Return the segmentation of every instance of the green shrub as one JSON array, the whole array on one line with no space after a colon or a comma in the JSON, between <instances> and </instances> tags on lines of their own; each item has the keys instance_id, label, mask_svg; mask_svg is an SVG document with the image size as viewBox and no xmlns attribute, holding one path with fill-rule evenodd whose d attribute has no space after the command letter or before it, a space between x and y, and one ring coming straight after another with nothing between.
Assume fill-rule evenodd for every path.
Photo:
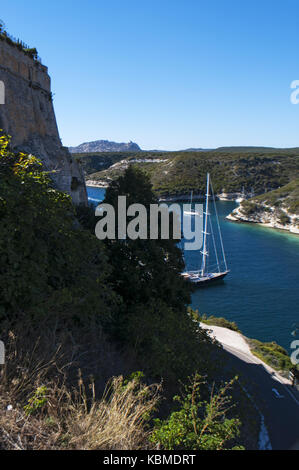
<instances>
[{"instance_id":1,"label":"green shrub","mask_svg":"<svg viewBox=\"0 0 299 470\"><path fill-rule=\"evenodd\" d=\"M29 398L28 403L28 404L24 406L24 410L27 416L35 413L43 409L47 403L47 393L48 391L46 386L41 386L36 389L36 390L33 395Z\"/></svg>"},{"instance_id":2,"label":"green shrub","mask_svg":"<svg viewBox=\"0 0 299 470\"><path fill-rule=\"evenodd\" d=\"M244 214L246 216L250 216L255 214L261 210L261 206L255 203L247 201L243 201L241 204L241 208L240 209L243 215Z\"/></svg>"},{"instance_id":3,"label":"green shrub","mask_svg":"<svg viewBox=\"0 0 299 470\"><path fill-rule=\"evenodd\" d=\"M289 224L290 222L290 217L288 215L281 211L279 214L279 222L283 225Z\"/></svg>"},{"instance_id":4,"label":"green shrub","mask_svg":"<svg viewBox=\"0 0 299 470\"><path fill-rule=\"evenodd\" d=\"M23 48L24 53L28 55L33 59L36 60L38 56L38 53L36 48Z\"/></svg>"},{"instance_id":5,"label":"green shrub","mask_svg":"<svg viewBox=\"0 0 299 470\"><path fill-rule=\"evenodd\" d=\"M212 315L208 317L206 314L205 314L200 317L200 321L204 323L209 325L213 325L222 327L227 328L240 333L240 330L235 322L231 321L228 320L222 317L216 317Z\"/></svg>"},{"instance_id":6,"label":"green shrub","mask_svg":"<svg viewBox=\"0 0 299 470\"><path fill-rule=\"evenodd\" d=\"M154 443L158 444L167 450L222 450L230 448L237 449L242 449L242 446L234 447L232 443L234 439L239 436L240 430L240 423L238 419L231 419L226 415L231 406L231 397L227 394L234 381L228 383L217 391L212 390L210 401L202 400L200 390L202 384L202 380L200 376L195 374L190 385L185 387L185 394L174 397L174 401L178 403L178 410L173 412L166 420L155 419L155 428L151 438Z\"/></svg>"},{"instance_id":7,"label":"green shrub","mask_svg":"<svg viewBox=\"0 0 299 470\"><path fill-rule=\"evenodd\" d=\"M251 352L273 368L280 371L289 371L293 367L290 359L286 350L275 342L264 343L258 340L254 339L249 339L249 343L251 350Z\"/></svg>"}]
</instances>

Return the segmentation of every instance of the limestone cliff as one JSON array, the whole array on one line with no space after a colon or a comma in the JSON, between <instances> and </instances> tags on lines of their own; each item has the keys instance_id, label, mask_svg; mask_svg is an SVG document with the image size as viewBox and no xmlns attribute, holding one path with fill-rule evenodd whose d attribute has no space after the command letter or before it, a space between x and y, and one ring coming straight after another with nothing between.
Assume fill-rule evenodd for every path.
<instances>
[{"instance_id":1,"label":"limestone cliff","mask_svg":"<svg viewBox=\"0 0 299 470\"><path fill-rule=\"evenodd\" d=\"M61 190L70 194L75 204L87 204L86 190L83 173L78 162L73 159L67 148L62 146L58 131L52 100L50 80L47 67L30 57L13 45L9 44L4 40L0 40L0 79L5 85L5 104L0 104L0 128L12 136L12 145L14 149L33 154L42 160L46 168L50 173L56 187Z\"/></svg>"}]
</instances>

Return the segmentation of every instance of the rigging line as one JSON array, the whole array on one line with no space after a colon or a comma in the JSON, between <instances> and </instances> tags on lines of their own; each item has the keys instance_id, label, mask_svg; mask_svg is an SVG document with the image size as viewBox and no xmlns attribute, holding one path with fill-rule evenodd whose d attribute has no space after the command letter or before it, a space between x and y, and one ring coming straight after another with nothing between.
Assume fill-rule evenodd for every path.
<instances>
[{"instance_id":1,"label":"rigging line","mask_svg":"<svg viewBox=\"0 0 299 470\"><path fill-rule=\"evenodd\" d=\"M221 245L223 257L224 262L225 266L225 270L227 271L227 265L226 258L224 250L224 248L221 231L219 222L218 213L215 200L214 192L212 184L212 182L210 182L211 184L211 189L212 189L214 205L215 209L216 217L219 233Z\"/></svg>"},{"instance_id":2,"label":"rigging line","mask_svg":"<svg viewBox=\"0 0 299 470\"><path fill-rule=\"evenodd\" d=\"M218 270L220 273L220 268L218 256L215 240L213 228L211 219L210 217L209 224L210 222L210 226L212 237L213 243L215 254Z\"/></svg>"},{"instance_id":3,"label":"rigging line","mask_svg":"<svg viewBox=\"0 0 299 470\"><path fill-rule=\"evenodd\" d=\"M207 174L207 178L206 195L205 214L204 224L204 228L203 251L202 263L201 267L202 275L204 274L206 267L207 247L207 228L208 226L207 221L209 210L209 182L210 176L208 172Z\"/></svg>"}]
</instances>

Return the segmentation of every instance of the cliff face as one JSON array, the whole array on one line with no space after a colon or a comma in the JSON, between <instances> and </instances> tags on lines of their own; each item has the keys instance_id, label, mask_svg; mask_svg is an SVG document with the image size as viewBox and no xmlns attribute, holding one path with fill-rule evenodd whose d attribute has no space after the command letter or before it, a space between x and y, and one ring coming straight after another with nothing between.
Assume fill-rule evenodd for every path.
<instances>
[{"instance_id":1,"label":"cliff face","mask_svg":"<svg viewBox=\"0 0 299 470\"><path fill-rule=\"evenodd\" d=\"M79 165L72 157L67 148L63 147L60 140L52 100L50 80L47 68L23 53L15 47L0 39L0 79L5 85L5 104L0 105L0 128L12 136L12 145L15 150L21 150L39 157L50 172L55 185L59 189L70 194L75 204L87 204L86 190L83 173Z\"/></svg>"}]
</instances>

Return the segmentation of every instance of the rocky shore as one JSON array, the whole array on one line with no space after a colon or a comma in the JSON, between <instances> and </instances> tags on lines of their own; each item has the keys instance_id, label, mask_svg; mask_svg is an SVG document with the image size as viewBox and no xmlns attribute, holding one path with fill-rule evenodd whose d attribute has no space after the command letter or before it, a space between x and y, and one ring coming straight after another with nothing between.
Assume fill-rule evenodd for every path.
<instances>
[{"instance_id":1,"label":"rocky shore","mask_svg":"<svg viewBox=\"0 0 299 470\"><path fill-rule=\"evenodd\" d=\"M90 187L107 188L109 185L109 183L104 181L90 180L86 180L85 185L86 183L86 186Z\"/></svg>"},{"instance_id":2,"label":"rocky shore","mask_svg":"<svg viewBox=\"0 0 299 470\"><path fill-rule=\"evenodd\" d=\"M297 216L289 213L284 209L284 213L289 222L282 223L280 219L282 214L279 215L275 207L265 205L261 206L259 210L253 214L247 215L242 211L242 205L241 205L235 209L225 218L231 221L237 222L256 223L266 227L289 231L290 233L299 234L299 229Z\"/></svg>"}]
</instances>

